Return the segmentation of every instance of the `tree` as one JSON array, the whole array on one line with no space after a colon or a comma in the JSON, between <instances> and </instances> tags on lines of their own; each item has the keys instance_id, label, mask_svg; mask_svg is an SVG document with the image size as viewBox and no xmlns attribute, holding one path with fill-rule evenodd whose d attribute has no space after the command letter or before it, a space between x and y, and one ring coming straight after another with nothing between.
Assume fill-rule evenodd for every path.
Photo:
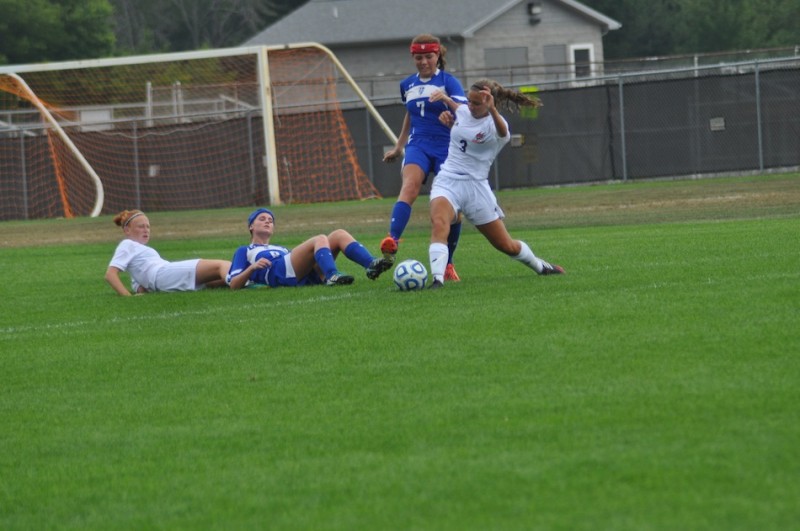
<instances>
[{"instance_id":1,"label":"tree","mask_svg":"<svg viewBox=\"0 0 800 531\"><path fill-rule=\"evenodd\" d=\"M800 4L794 0L683 0L684 27L686 31L676 52L681 53L710 52L790 46L800 43Z\"/></svg>"},{"instance_id":2,"label":"tree","mask_svg":"<svg viewBox=\"0 0 800 531\"><path fill-rule=\"evenodd\" d=\"M18 64L102 57L113 53L115 39L111 23L112 8L108 0L0 0L0 64Z\"/></svg>"},{"instance_id":3,"label":"tree","mask_svg":"<svg viewBox=\"0 0 800 531\"><path fill-rule=\"evenodd\" d=\"M621 22L622 28L608 34L604 40L604 56L609 59L710 52L715 52L776 47L785 47L797 45L800 38L800 4L795 0L584 0L585 4Z\"/></svg>"},{"instance_id":4,"label":"tree","mask_svg":"<svg viewBox=\"0 0 800 531\"><path fill-rule=\"evenodd\" d=\"M145 53L157 51L179 51L236 46L284 15L302 5L308 0L110 0L115 8L115 26L120 51L124 53Z\"/></svg>"},{"instance_id":5,"label":"tree","mask_svg":"<svg viewBox=\"0 0 800 531\"><path fill-rule=\"evenodd\" d=\"M664 55L674 53L675 43L675 28L681 24L681 0L589 0L584 3L604 14L622 23L622 28L609 33L604 38L604 54L607 59L615 59Z\"/></svg>"}]
</instances>

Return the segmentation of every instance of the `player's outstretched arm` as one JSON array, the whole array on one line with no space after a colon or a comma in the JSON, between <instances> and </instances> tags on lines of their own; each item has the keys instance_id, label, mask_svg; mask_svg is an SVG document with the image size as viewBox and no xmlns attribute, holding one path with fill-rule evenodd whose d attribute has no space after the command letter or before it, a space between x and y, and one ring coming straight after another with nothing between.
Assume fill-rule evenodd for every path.
<instances>
[{"instance_id":1,"label":"player's outstretched arm","mask_svg":"<svg viewBox=\"0 0 800 531\"><path fill-rule=\"evenodd\" d=\"M383 162L393 162L402 155L410 133L410 115L406 112L400 133L398 136L395 146L384 154Z\"/></svg>"},{"instance_id":2,"label":"player's outstretched arm","mask_svg":"<svg viewBox=\"0 0 800 531\"><path fill-rule=\"evenodd\" d=\"M131 296L132 294L125 287L120 278L120 274L121 270L113 266L109 266L107 270L105 275L105 279L109 284L119 295L126 296Z\"/></svg>"}]
</instances>

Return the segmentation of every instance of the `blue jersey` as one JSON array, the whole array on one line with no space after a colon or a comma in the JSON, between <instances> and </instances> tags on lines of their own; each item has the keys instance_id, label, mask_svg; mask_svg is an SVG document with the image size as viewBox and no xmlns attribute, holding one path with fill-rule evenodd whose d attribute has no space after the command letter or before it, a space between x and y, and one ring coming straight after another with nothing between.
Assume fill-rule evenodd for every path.
<instances>
[{"instance_id":1,"label":"blue jersey","mask_svg":"<svg viewBox=\"0 0 800 531\"><path fill-rule=\"evenodd\" d=\"M281 246L269 244L251 244L239 247L235 252L233 257L231 266L226 278L226 282L230 284L232 278L240 274L251 265L262 258L268 259L273 265L269 267L253 272L248 280L247 285L254 283L259 284L269 285L269 274L271 270L282 257L290 252L287 248Z\"/></svg>"},{"instance_id":2,"label":"blue jersey","mask_svg":"<svg viewBox=\"0 0 800 531\"><path fill-rule=\"evenodd\" d=\"M445 71L438 69L435 74L429 81L420 80L419 74L414 74L403 80L400 84L401 97L409 115L410 121L410 134L408 143L411 144L415 136L432 137L442 141L445 147L449 141L450 130L438 120L439 115L448 108L444 102L429 102L429 98L434 91L441 90L457 103L467 103L467 99L460 83L456 78Z\"/></svg>"}]
</instances>

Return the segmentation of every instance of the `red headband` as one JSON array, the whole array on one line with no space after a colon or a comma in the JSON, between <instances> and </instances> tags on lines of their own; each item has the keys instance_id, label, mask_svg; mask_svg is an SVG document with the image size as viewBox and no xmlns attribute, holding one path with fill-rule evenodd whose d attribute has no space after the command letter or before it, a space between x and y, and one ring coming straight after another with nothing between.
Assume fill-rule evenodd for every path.
<instances>
[{"instance_id":1,"label":"red headband","mask_svg":"<svg viewBox=\"0 0 800 531\"><path fill-rule=\"evenodd\" d=\"M439 44L435 43L415 43L410 46L410 50L411 54L437 53L441 52Z\"/></svg>"}]
</instances>

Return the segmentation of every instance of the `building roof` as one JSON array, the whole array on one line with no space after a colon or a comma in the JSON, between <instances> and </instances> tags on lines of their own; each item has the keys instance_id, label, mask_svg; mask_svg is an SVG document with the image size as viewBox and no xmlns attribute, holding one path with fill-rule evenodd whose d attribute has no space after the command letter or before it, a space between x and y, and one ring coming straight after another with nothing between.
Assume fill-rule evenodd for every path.
<instances>
[{"instance_id":1,"label":"building roof","mask_svg":"<svg viewBox=\"0 0 800 531\"><path fill-rule=\"evenodd\" d=\"M530 0L451 0L446 8L447 0L433 3L429 0L311 0L248 40L243 45L269 45L313 41L328 45L361 44L392 41L407 41L420 33L432 33L442 38L452 37L469 38L477 31L519 4ZM549 0L561 5L594 22L602 27L603 32L619 29L621 24L575 0Z\"/></svg>"}]
</instances>

